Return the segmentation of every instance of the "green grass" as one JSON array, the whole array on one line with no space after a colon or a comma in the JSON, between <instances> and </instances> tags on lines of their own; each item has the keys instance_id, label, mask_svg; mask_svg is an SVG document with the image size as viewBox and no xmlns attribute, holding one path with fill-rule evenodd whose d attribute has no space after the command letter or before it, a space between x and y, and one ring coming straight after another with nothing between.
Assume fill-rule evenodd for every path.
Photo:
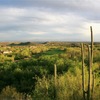
<instances>
[{"instance_id":1,"label":"green grass","mask_svg":"<svg viewBox=\"0 0 100 100\"><path fill-rule=\"evenodd\" d=\"M45 52L43 52L43 55L51 55L58 54L65 53L65 51L58 48L54 49L51 49Z\"/></svg>"}]
</instances>

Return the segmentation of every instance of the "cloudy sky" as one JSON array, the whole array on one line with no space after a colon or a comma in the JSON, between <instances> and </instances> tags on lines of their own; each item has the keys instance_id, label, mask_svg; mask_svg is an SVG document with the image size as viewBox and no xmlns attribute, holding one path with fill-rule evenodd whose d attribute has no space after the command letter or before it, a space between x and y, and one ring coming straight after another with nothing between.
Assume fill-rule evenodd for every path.
<instances>
[{"instance_id":1,"label":"cloudy sky","mask_svg":"<svg viewBox=\"0 0 100 100\"><path fill-rule=\"evenodd\" d=\"M0 0L0 41L90 41L90 26L94 27L93 28L94 36L94 40L96 41L100 41L100 0Z\"/></svg>"}]
</instances>

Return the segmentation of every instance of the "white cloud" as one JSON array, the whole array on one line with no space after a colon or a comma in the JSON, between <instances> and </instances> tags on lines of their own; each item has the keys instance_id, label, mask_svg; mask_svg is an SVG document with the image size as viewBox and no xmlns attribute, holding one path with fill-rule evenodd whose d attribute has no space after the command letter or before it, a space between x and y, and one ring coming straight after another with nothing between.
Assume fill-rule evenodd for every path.
<instances>
[{"instance_id":1,"label":"white cloud","mask_svg":"<svg viewBox=\"0 0 100 100\"><path fill-rule=\"evenodd\" d=\"M95 40L100 40L98 39L100 28L99 29L100 23L100 10L99 12L100 7L99 5L100 1L99 0L95 0L95 2L92 0L84 0L84 3L83 0L57 0L25 0L26 3L23 2L15 4L15 3L8 4L11 6L1 6L0 9L0 38L4 37L3 32L5 35L5 39L9 39L8 40L10 39L10 37L21 40L21 39L23 36L26 40L31 38L44 40L48 38L50 41L50 37L52 39L50 36L50 33L52 37L58 40L62 38L59 37L65 38L70 37L69 39L77 41L78 37L77 39L78 35L81 40L84 36L84 40L86 40L90 39L90 33L89 26L91 26L92 24L94 31L95 35ZM7 36L9 33L9 37L7 38ZM25 5L27 4L31 6L29 6ZM13 6L11 5L15 5L15 7ZM17 6L20 5L20 7Z\"/></svg>"},{"instance_id":2,"label":"white cloud","mask_svg":"<svg viewBox=\"0 0 100 100\"><path fill-rule=\"evenodd\" d=\"M42 35L46 33L46 32L39 31L35 31L33 32L29 32L29 34L31 34Z\"/></svg>"}]
</instances>

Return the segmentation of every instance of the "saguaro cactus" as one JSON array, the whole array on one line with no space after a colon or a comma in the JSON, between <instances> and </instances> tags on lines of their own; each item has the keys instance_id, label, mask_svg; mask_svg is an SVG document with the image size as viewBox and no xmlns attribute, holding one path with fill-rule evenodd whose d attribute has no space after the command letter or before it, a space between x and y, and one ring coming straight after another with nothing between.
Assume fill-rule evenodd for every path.
<instances>
[{"instance_id":1,"label":"saguaro cactus","mask_svg":"<svg viewBox=\"0 0 100 100\"><path fill-rule=\"evenodd\" d=\"M57 67L55 63L54 65L54 96L55 100L56 100L56 90L57 78Z\"/></svg>"},{"instance_id":2,"label":"saguaro cactus","mask_svg":"<svg viewBox=\"0 0 100 100\"><path fill-rule=\"evenodd\" d=\"M91 63L92 75L92 88L91 93L93 99L93 97L94 85L94 78L93 65L93 33L92 26L90 26L91 36Z\"/></svg>"},{"instance_id":3,"label":"saguaro cactus","mask_svg":"<svg viewBox=\"0 0 100 100\"><path fill-rule=\"evenodd\" d=\"M82 42L81 46L81 50L82 58L82 86L83 96L83 100L85 100L85 81L84 76L85 78L84 69L84 44Z\"/></svg>"},{"instance_id":4,"label":"saguaro cactus","mask_svg":"<svg viewBox=\"0 0 100 100\"><path fill-rule=\"evenodd\" d=\"M89 74L88 77L88 85L87 96L87 100L90 100L91 98L91 56L90 45L88 45L88 58L89 62L88 73Z\"/></svg>"},{"instance_id":5,"label":"saguaro cactus","mask_svg":"<svg viewBox=\"0 0 100 100\"><path fill-rule=\"evenodd\" d=\"M87 93L87 99L87 100L91 100L93 97L94 83L94 79L93 66L93 35L92 26L90 26L91 36L91 45L88 46L88 56L89 60L88 71L88 88L87 92L85 91L85 84L84 79L85 81L84 67L84 48L83 43L81 48L82 56L82 82L83 96L83 100L86 100L85 95L85 93Z\"/></svg>"}]
</instances>

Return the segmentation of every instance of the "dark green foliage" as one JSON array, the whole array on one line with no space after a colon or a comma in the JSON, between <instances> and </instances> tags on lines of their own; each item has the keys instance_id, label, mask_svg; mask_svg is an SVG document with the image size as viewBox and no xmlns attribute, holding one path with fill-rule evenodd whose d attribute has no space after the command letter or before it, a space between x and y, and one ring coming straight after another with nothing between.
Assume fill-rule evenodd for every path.
<instances>
[{"instance_id":1,"label":"dark green foliage","mask_svg":"<svg viewBox=\"0 0 100 100\"><path fill-rule=\"evenodd\" d=\"M77 100L81 100L79 99L83 97L82 96L78 90L81 90L81 71L80 73L81 67L81 49L79 45L80 44L74 43L76 44L66 43L45 43L47 44L43 44L34 46L13 46L9 49L4 47L0 48L0 50L10 50L13 52L10 54L0 54L0 93L6 86L10 86L16 88L16 92L17 91L26 95L27 94L29 94L36 100L36 96L37 96L37 100L41 100L40 99L42 95L43 99L44 100L45 97L48 100L53 100L54 98L54 82L53 78L54 74L54 65L56 62L57 70L58 86L58 90L57 94L59 98L58 100L61 100L61 98L67 98L66 97L70 98L70 100L74 99ZM98 67L99 63L99 59L97 56L99 54L98 49L95 49L95 53L96 52L94 56L95 67L96 79L97 81L100 77L100 73ZM86 67L88 64L88 61L86 57L85 57L85 62L87 62L85 65ZM98 80L96 86L100 86L99 82ZM87 55L87 50L85 50L85 56ZM49 85L47 88L47 86L46 84L49 83ZM48 83L43 83L45 81ZM97 58L98 58L98 62L97 63ZM61 94L61 97L58 95ZM41 86L41 82L43 86ZM61 93L65 93L65 96L64 94ZM73 48L72 46L73 44ZM45 79L44 77L45 75ZM64 81L63 79L64 77ZM66 90L65 88L66 86ZM48 92L47 90L48 88ZM69 90L69 94L68 92Z\"/></svg>"}]
</instances>

